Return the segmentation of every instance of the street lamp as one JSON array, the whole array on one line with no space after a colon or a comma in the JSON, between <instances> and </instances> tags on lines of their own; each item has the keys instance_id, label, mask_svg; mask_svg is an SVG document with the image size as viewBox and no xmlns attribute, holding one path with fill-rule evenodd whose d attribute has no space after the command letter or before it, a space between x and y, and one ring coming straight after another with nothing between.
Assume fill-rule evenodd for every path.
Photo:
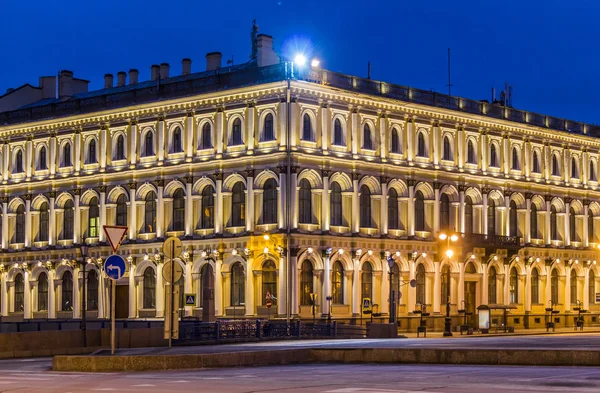
<instances>
[{"instance_id":1,"label":"street lamp","mask_svg":"<svg viewBox=\"0 0 600 393\"><path fill-rule=\"evenodd\" d=\"M394 259L389 255L387 259L389 270L389 280L390 284L389 299L390 308L389 315L389 323L395 323L396 319L395 313L396 313L395 299L394 297L395 293L394 292L392 282L393 284L393 268L395 264Z\"/></svg>"},{"instance_id":2,"label":"street lamp","mask_svg":"<svg viewBox=\"0 0 600 393\"><path fill-rule=\"evenodd\" d=\"M458 242L459 236L454 233L450 235L443 233L439 233L439 239L443 241L447 241L447 246L445 254L449 261L450 261L454 254L454 252L451 247L450 242ZM451 327L452 321L450 315L450 308L451 308L449 295L446 303L446 314L444 322L444 330L443 337L452 337Z\"/></svg>"},{"instance_id":3,"label":"street lamp","mask_svg":"<svg viewBox=\"0 0 600 393\"><path fill-rule=\"evenodd\" d=\"M87 331L86 309L87 311L86 299L87 295L86 284L86 272L87 258L89 246L86 244L82 244L84 245L80 245L80 250L82 258L83 275L82 298L81 306L82 318L81 322L82 338L82 343L83 347L87 347L86 329Z\"/></svg>"}]
</instances>

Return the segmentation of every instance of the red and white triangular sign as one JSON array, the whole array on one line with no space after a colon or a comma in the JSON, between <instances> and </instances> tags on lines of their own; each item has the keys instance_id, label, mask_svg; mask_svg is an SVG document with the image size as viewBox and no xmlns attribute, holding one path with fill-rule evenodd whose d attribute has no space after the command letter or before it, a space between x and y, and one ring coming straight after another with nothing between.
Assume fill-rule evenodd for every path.
<instances>
[{"instance_id":1,"label":"red and white triangular sign","mask_svg":"<svg viewBox=\"0 0 600 393\"><path fill-rule=\"evenodd\" d=\"M110 226L104 225L103 228L108 239L114 252L116 253L119 247L127 232L128 228L127 226Z\"/></svg>"}]
</instances>

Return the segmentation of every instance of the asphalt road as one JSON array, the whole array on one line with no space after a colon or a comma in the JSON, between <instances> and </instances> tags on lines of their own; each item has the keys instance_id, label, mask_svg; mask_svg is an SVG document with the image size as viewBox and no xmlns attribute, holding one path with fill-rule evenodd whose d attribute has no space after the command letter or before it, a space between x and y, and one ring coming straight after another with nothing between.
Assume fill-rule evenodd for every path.
<instances>
[{"instance_id":1,"label":"asphalt road","mask_svg":"<svg viewBox=\"0 0 600 393\"><path fill-rule=\"evenodd\" d=\"M0 361L0 392L53 392L68 393L91 392L137 392L152 393L156 392L241 393L268 392L313 393L443 393L540 392L600 392L600 368L465 366L393 365L307 365L222 369L212 369L170 372L85 374L81 373L60 373L49 371L49 359L20 360Z\"/></svg>"}]
</instances>

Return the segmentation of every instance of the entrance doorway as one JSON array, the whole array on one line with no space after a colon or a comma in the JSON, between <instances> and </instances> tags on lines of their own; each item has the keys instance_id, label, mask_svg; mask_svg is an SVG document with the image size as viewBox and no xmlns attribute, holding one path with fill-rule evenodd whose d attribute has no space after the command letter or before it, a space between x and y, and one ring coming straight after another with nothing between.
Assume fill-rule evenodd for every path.
<instances>
[{"instance_id":1,"label":"entrance doorway","mask_svg":"<svg viewBox=\"0 0 600 393\"><path fill-rule=\"evenodd\" d=\"M465 308L467 312L472 314L467 318L467 323L472 327L476 326L476 292L477 282L473 281L465 281L464 286L464 294Z\"/></svg>"}]
</instances>

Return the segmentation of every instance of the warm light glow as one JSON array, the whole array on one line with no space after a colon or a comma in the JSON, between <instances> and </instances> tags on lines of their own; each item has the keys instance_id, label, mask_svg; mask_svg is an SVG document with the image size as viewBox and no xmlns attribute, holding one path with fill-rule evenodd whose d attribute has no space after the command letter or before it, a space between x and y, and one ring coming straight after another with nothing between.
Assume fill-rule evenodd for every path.
<instances>
[{"instance_id":1,"label":"warm light glow","mask_svg":"<svg viewBox=\"0 0 600 393\"><path fill-rule=\"evenodd\" d=\"M560 259L557 258L556 261L556 263L560 263Z\"/></svg>"},{"instance_id":2,"label":"warm light glow","mask_svg":"<svg viewBox=\"0 0 600 393\"><path fill-rule=\"evenodd\" d=\"M518 263L519 260L519 257L517 257L519 256L515 257L515 259Z\"/></svg>"},{"instance_id":3,"label":"warm light glow","mask_svg":"<svg viewBox=\"0 0 600 393\"><path fill-rule=\"evenodd\" d=\"M314 67L318 67L320 65L320 61L316 58L311 61L311 66Z\"/></svg>"},{"instance_id":4,"label":"warm light glow","mask_svg":"<svg viewBox=\"0 0 600 393\"><path fill-rule=\"evenodd\" d=\"M446 251L446 255L448 258L452 258L452 257L454 254L453 250L449 249Z\"/></svg>"},{"instance_id":5,"label":"warm light glow","mask_svg":"<svg viewBox=\"0 0 600 393\"><path fill-rule=\"evenodd\" d=\"M265 239L263 240L268 240L266 241L270 240L270 235L268 234L264 234L263 238Z\"/></svg>"},{"instance_id":6,"label":"warm light glow","mask_svg":"<svg viewBox=\"0 0 600 393\"><path fill-rule=\"evenodd\" d=\"M476 259L476 255L474 254L472 254L471 257L471 259Z\"/></svg>"},{"instance_id":7,"label":"warm light glow","mask_svg":"<svg viewBox=\"0 0 600 393\"><path fill-rule=\"evenodd\" d=\"M362 249L358 249L357 251L356 249L356 254L359 255L363 254L362 253Z\"/></svg>"},{"instance_id":8,"label":"warm light glow","mask_svg":"<svg viewBox=\"0 0 600 393\"><path fill-rule=\"evenodd\" d=\"M423 253L422 255L425 259L427 257L427 253Z\"/></svg>"},{"instance_id":9,"label":"warm light glow","mask_svg":"<svg viewBox=\"0 0 600 393\"><path fill-rule=\"evenodd\" d=\"M575 260L575 264L578 264L580 262L577 260Z\"/></svg>"},{"instance_id":10,"label":"warm light glow","mask_svg":"<svg viewBox=\"0 0 600 393\"><path fill-rule=\"evenodd\" d=\"M233 249L231 253L233 254L231 255L237 255L237 250L235 249Z\"/></svg>"},{"instance_id":11,"label":"warm light glow","mask_svg":"<svg viewBox=\"0 0 600 393\"><path fill-rule=\"evenodd\" d=\"M294 62L299 66L304 66L306 63L306 57L302 54L297 54L294 59Z\"/></svg>"},{"instance_id":12,"label":"warm light glow","mask_svg":"<svg viewBox=\"0 0 600 393\"><path fill-rule=\"evenodd\" d=\"M447 235L443 233L442 232L439 236L440 241L441 240L445 240L447 239Z\"/></svg>"},{"instance_id":13,"label":"warm light glow","mask_svg":"<svg viewBox=\"0 0 600 393\"><path fill-rule=\"evenodd\" d=\"M536 259L536 262L539 262L540 260L540 259L538 256Z\"/></svg>"},{"instance_id":14,"label":"warm light glow","mask_svg":"<svg viewBox=\"0 0 600 393\"><path fill-rule=\"evenodd\" d=\"M264 247L263 252L264 254L268 254L269 250L268 247Z\"/></svg>"},{"instance_id":15,"label":"warm light glow","mask_svg":"<svg viewBox=\"0 0 600 393\"><path fill-rule=\"evenodd\" d=\"M207 256L207 255L206 251L202 251L201 254L201 255L203 258Z\"/></svg>"},{"instance_id":16,"label":"warm light glow","mask_svg":"<svg viewBox=\"0 0 600 393\"><path fill-rule=\"evenodd\" d=\"M400 251L396 251L396 256L399 257L400 257L401 254Z\"/></svg>"},{"instance_id":17,"label":"warm light glow","mask_svg":"<svg viewBox=\"0 0 600 393\"><path fill-rule=\"evenodd\" d=\"M493 259L495 260L493 261L495 261L499 260L498 259L497 255L496 257L495 255Z\"/></svg>"},{"instance_id":18,"label":"warm light glow","mask_svg":"<svg viewBox=\"0 0 600 393\"><path fill-rule=\"evenodd\" d=\"M309 254L312 254L313 252L313 248L312 247L308 247L307 251L308 251Z\"/></svg>"},{"instance_id":19,"label":"warm light glow","mask_svg":"<svg viewBox=\"0 0 600 393\"><path fill-rule=\"evenodd\" d=\"M458 236L455 234L453 234L450 238L451 241L456 242L458 240Z\"/></svg>"},{"instance_id":20,"label":"warm light glow","mask_svg":"<svg viewBox=\"0 0 600 393\"><path fill-rule=\"evenodd\" d=\"M368 255L372 255L373 253L373 252L370 248L368 251Z\"/></svg>"},{"instance_id":21,"label":"warm light glow","mask_svg":"<svg viewBox=\"0 0 600 393\"><path fill-rule=\"evenodd\" d=\"M144 259L146 261L149 259L148 254L144 254L143 260Z\"/></svg>"},{"instance_id":22,"label":"warm light glow","mask_svg":"<svg viewBox=\"0 0 600 393\"><path fill-rule=\"evenodd\" d=\"M343 254L344 252L344 250L343 249L339 249L338 252L339 254Z\"/></svg>"}]
</instances>

